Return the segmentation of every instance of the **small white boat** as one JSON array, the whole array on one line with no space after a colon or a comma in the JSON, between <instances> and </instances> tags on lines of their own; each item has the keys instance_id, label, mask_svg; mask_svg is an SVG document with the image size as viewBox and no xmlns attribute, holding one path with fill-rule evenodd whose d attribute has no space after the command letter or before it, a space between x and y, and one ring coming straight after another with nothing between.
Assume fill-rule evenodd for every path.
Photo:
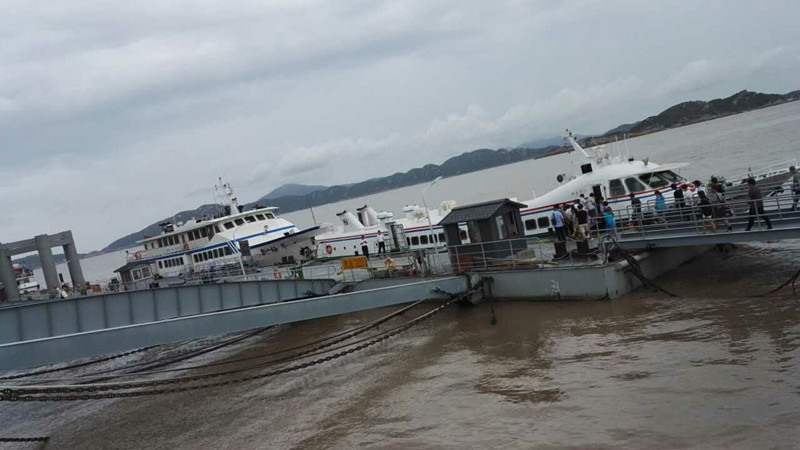
<instances>
[{"instance_id":1,"label":"small white boat","mask_svg":"<svg viewBox=\"0 0 800 450\"><path fill-rule=\"evenodd\" d=\"M40 289L40 285L34 278L33 271L21 264L13 264L13 268L18 286L19 292L22 295L38 292Z\"/></svg>"},{"instance_id":2,"label":"small white boat","mask_svg":"<svg viewBox=\"0 0 800 450\"><path fill-rule=\"evenodd\" d=\"M382 235L386 251L410 251L424 249L444 248L446 244L442 227L437 224L457 205L453 200L442 201L439 209L424 209L415 204L407 205L402 209L404 217L396 220L390 212L377 212L367 204L357 210L358 216L346 210L336 214L342 224L338 226L328 226L327 231L316 238L317 246L317 259L328 259L359 255L363 254L362 243L366 240L369 254L376 254L379 249L379 235ZM463 238L467 240L465 228Z\"/></svg>"}]
</instances>

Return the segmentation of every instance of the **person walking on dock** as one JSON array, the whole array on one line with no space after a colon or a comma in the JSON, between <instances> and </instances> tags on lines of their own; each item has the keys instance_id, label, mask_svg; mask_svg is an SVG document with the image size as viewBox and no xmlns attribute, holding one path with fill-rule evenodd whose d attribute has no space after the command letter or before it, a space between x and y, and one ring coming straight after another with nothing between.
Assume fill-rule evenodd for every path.
<instances>
[{"instance_id":1,"label":"person walking on dock","mask_svg":"<svg viewBox=\"0 0 800 450\"><path fill-rule=\"evenodd\" d=\"M772 229L771 221L764 211L763 204L763 197L761 191L756 185L756 180L752 177L747 180L748 188L748 197L750 200L749 219L746 231L750 231L757 217L760 217L766 224L768 229Z\"/></svg>"},{"instance_id":2,"label":"person walking on dock","mask_svg":"<svg viewBox=\"0 0 800 450\"><path fill-rule=\"evenodd\" d=\"M670 187L674 190L673 195L675 202L675 207L677 208L679 216L680 216L682 221L685 217L685 210L686 206L683 189L674 182Z\"/></svg>"},{"instance_id":3,"label":"person walking on dock","mask_svg":"<svg viewBox=\"0 0 800 450\"><path fill-rule=\"evenodd\" d=\"M642 207L641 201L634 193L630 193L631 213L632 211L631 217L631 221L634 227L638 227L641 223Z\"/></svg>"},{"instance_id":4,"label":"person walking on dock","mask_svg":"<svg viewBox=\"0 0 800 450\"><path fill-rule=\"evenodd\" d=\"M362 255L369 259L369 244L364 234L361 237L360 247L361 246Z\"/></svg>"},{"instance_id":5,"label":"person walking on dock","mask_svg":"<svg viewBox=\"0 0 800 450\"><path fill-rule=\"evenodd\" d=\"M702 230L705 231L708 225L712 231L712 232L716 232L717 227L715 221L713 220L714 216L712 203L706 194L705 190L700 190L702 191L698 191L699 207L701 215L702 225Z\"/></svg>"},{"instance_id":6,"label":"person walking on dock","mask_svg":"<svg viewBox=\"0 0 800 450\"><path fill-rule=\"evenodd\" d=\"M377 235L378 251L377 249L378 254L382 254L380 253L386 254L385 241L382 231L378 231ZM433 237L431 235L431 242Z\"/></svg>"},{"instance_id":7,"label":"person walking on dock","mask_svg":"<svg viewBox=\"0 0 800 450\"><path fill-rule=\"evenodd\" d=\"M666 207L666 202L663 195L660 191L656 190L655 193L655 216L656 220L660 222L665 221L665 216L667 205Z\"/></svg>"},{"instance_id":8,"label":"person walking on dock","mask_svg":"<svg viewBox=\"0 0 800 450\"><path fill-rule=\"evenodd\" d=\"M715 183L712 183L711 188L711 194L708 196L712 206L713 217L715 221L720 221L727 226L728 231L732 231L732 227L730 222L727 218L730 213L730 207L725 199L724 195L720 192L721 186Z\"/></svg>"},{"instance_id":9,"label":"person walking on dock","mask_svg":"<svg viewBox=\"0 0 800 450\"><path fill-rule=\"evenodd\" d=\"M603 218L604 216L605 227L608 233L616 240L618 239L618 235L616 230L616 226L615 219L612 209L607 205L604 209Z\"/></svg>"},{"instance_id":10,"label":"person walking on dock","mask_svg":"<svg viewBox=\"0 0 800 450\"><path fill-rule=\"evenodd\" d=\"M584 208L584 204L578 204L576 213L578 226L577 228L578 238L584 241L588 239L589 233L588 221L589 217L588 212Z\"/></svg>"},{"instance_id":11,"label":"person walking on dock","mask_svg":"<svg viewBox=\"0 0 800 450\"><path fill-rule=\"evenodd\" d=\"M561 210L559 205L553 205L553 211L551 215L551 221L553 225L556 234L556 238L558 241L562 241L566 240L565 225L565 220L563 212Z\"/></svg>"},{"instance_id":12,"label":"person walking on dock","mask_svg":"<svg viewBox=\"0 0 800 450\"><path fill-rule=\"evenodd\" d=\"M791 179L792 184L793 202L792 211L797 211L798 200L800 202L800 173L798 173L795 166L790 166L789 170L792 178Z\"/></svg>"}]
</instances>

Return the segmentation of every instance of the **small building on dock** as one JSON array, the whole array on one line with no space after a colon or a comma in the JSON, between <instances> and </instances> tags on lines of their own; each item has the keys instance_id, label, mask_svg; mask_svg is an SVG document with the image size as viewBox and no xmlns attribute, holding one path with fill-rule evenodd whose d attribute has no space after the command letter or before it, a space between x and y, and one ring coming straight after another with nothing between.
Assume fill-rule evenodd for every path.
<instances>
[{"instance_id":1,"label":"small building on dock","mask_svg":"<svg viewBox=\"0 0 800 450\"><path fill-rule=\"evenodd\" d=\"M447 244L450 251L453 266L462 268L466 270L488 265L489 260L501 260L512 257L518 252L527 248L520 211L526 205L506 198L456 207L439 223L443 228ZM468 243L461 239L460 227L464 223L467 228Z\"/></svg>"}]
</instances>

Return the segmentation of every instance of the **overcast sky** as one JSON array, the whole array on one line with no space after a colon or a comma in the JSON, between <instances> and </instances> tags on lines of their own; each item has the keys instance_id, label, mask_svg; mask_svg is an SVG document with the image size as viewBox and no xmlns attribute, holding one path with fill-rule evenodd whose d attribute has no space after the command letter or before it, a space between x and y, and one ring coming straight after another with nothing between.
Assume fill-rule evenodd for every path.
<instances>
[{"instance_id":1,"label":"overcast sky","mask_svg":"<svg viewBox=\"0 0 800 450\"><path fill-rule=\"evenodd\" d=\"M657 112L679 101L725 96L742 89L781 93L800 88L800 3L796 1L698 0L672 2L595 0L485 1L248 1L216 0L115 2L102 0L36 2L0 1L0 242L72 228L80 251L96 250L171 213L212 202L212 186L220 174L232 181L242 200L251 201L285 182L316 184L349 183L408 169L482 147L496 148L559 135L568 126L581 133L600 132Z\"/></svg>"}]
</instances>

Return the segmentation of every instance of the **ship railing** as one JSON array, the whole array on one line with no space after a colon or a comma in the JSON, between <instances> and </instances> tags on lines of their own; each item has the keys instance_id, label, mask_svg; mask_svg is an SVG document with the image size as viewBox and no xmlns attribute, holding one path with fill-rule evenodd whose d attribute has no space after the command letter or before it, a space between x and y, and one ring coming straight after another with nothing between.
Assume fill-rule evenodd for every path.
<instances>
[{"instance_id":1,"label":"ship railing","mask_svg":"<svg viewBox=\"0 0 800 450\"><path fill-rule=\"evenodd\" d=\"M737 229L744 228L749 221L751 210L758 202L747 197L747 188L727 191L722 194L725 201L720 205L712 203L709 208L716 214L704 218L699 196L684 199L682 203L673 198L665 198L665 210L656 211L654 200L649 200L639 209L630 205L621 211L615 211L616 233L621 239L630 238L656 238L660 236L684 234L699 234L712 232L711 223L713 222L719 232L727 231L728 224ZM763 229L767 227L761 217L768 217L774 226L800 226L800 214L797 210L797 202L800 198L800 191L795 192L790 182L784 181L756 184L762 194L762 202L764 214L759 214L755 209L755 229ZM604 223L598 219L598 229L604 229ZM707 189L706 194L710 199L713 194Z\"/></svg>"}]
</instances>

